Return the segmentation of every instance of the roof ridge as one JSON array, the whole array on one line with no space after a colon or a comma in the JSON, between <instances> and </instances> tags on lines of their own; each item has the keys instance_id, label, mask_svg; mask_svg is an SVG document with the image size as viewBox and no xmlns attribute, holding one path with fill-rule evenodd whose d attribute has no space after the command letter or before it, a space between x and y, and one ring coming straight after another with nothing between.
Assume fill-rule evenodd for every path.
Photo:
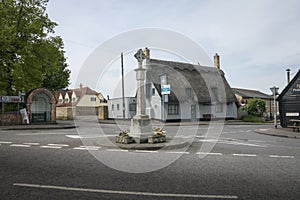
<instances>
[{"instance_id":1,"label":"roof ridge","mask_svg":"<svg viewBox=\"0 0 300 200\"><path fill-rule=\"evenodd\" d=\"M190 65L200 67L210 68L214 68L216 67L210 66L206 66L198 64L185 62L181 61L183 62L177 61L166 60L154 59L149 59L150 63L152 61L167 62L165 63L169 62L170 63L179 64Z\"/></svg>"}]
</instances>

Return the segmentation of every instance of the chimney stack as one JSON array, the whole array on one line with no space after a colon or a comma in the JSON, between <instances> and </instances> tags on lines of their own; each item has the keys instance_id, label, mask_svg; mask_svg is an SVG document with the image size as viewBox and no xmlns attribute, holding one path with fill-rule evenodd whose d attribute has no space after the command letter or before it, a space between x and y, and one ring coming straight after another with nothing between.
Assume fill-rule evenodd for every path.
<instances>
[{"instance_id":1,"label":"chimney stack","mask_svg":"<svg viewBox=\"0 0 300 200\"><path fill-rule=\"evenodd\" d=\"M287 84L291 83L290 82L290 72L291 70L290 69L286 69L287 73Z\"/></svg>"},{"instance_id":2,"label":"chimney stack","mask_svg":"<svg viewBox=\"0 0 300 200\"><path fill-rule=\"evenodd\" d=\"M144 54L145 54L147 59L150 59L150 50L146 47L144 50Z\"/></svg>"},{"instance_id":3,"label":"chimney stack","mask_svg":"<svg viewBox=\"0 0 300 200\"><path fill-rule=\"evenodd\" d=\"M214 66L219 69L220 69L220 58L218 54L216 53L214 56Z\"/></svg>"}]
</instances>

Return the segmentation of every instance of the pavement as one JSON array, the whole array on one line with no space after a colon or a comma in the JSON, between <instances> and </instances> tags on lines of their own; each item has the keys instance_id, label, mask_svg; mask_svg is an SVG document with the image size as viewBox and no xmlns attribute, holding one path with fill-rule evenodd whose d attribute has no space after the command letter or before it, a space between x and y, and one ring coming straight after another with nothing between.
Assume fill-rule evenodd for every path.
<instances>
[{"instance_id":1,"label":"pavement","mask_svg":"<svg viewBox=\"0 0 300 200\"><path fill-rule=\"evenodd\" d=\"M293 132L293 129L291 128L287 128L277 127L279 128L275 128L259 129L255 130L254 132L261 134L263 134L273 136L282 137L291 138L295 138L300 139L300 132Z\"/></svg>"},{"instance_id":2,"label":"pavement","mask_svg":"<svg viewBox=\"0 0 300 200\"><path fill-rule=\"evenodd\" d=\"M57 120L56 123L37 124L32 124L16 125L0 126L0 131L3 130L32 130L49 129L67 129L76 128L74 121L63 121Z\"/></svg>"}]
</instances>

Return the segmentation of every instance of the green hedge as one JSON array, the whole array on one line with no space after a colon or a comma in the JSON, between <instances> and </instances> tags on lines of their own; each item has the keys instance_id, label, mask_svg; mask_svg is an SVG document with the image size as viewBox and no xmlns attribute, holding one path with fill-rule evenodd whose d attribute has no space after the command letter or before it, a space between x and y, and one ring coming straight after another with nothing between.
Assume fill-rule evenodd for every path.
<instances>
[{"instance_id":1,"label":"green hedge","mask_svg":"<svg viewBox=\"0 0 300 200\"><path fill-rule=\"evenodd\" d=\"M264 122L263 118L256 116L250 115L246 115L248 116L243 116L242 119L243 121L247 122L262 123Z\"/></svg>"}]
</instances>

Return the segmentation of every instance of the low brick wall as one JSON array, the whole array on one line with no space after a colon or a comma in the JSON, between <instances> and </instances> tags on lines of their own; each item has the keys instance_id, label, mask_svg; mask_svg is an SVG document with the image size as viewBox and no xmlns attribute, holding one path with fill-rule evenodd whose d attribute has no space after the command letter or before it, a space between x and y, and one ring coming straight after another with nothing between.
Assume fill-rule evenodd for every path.
<instances>
[{"instance_id":1,"label":"low brick wall","mask_svg":"<svg viewBox=\"0 0 300 200\"><path fill-rule=\"evenodd\" d=\"M56 107L56 119L59 120L71 120L75 119L76 115L76 111L74 107Z\"/></svg>"},{"instance_id":2,"label":"low brick wall","mask_svg":"<svg viewBox=\"0 0 300 200\"><path fill-rule=\"evenodd\" d=\"M18 121L18 117L20 117L19 120L20 118L20 122L21 120L21 116L17 114L19 113L17 112L5 112L3 117L1 112L0 115L0 119L1 123L0 126L2 123L2 121L4 121L4 125L15 125L19 124Z\"/></svg>"}]
</instances>

